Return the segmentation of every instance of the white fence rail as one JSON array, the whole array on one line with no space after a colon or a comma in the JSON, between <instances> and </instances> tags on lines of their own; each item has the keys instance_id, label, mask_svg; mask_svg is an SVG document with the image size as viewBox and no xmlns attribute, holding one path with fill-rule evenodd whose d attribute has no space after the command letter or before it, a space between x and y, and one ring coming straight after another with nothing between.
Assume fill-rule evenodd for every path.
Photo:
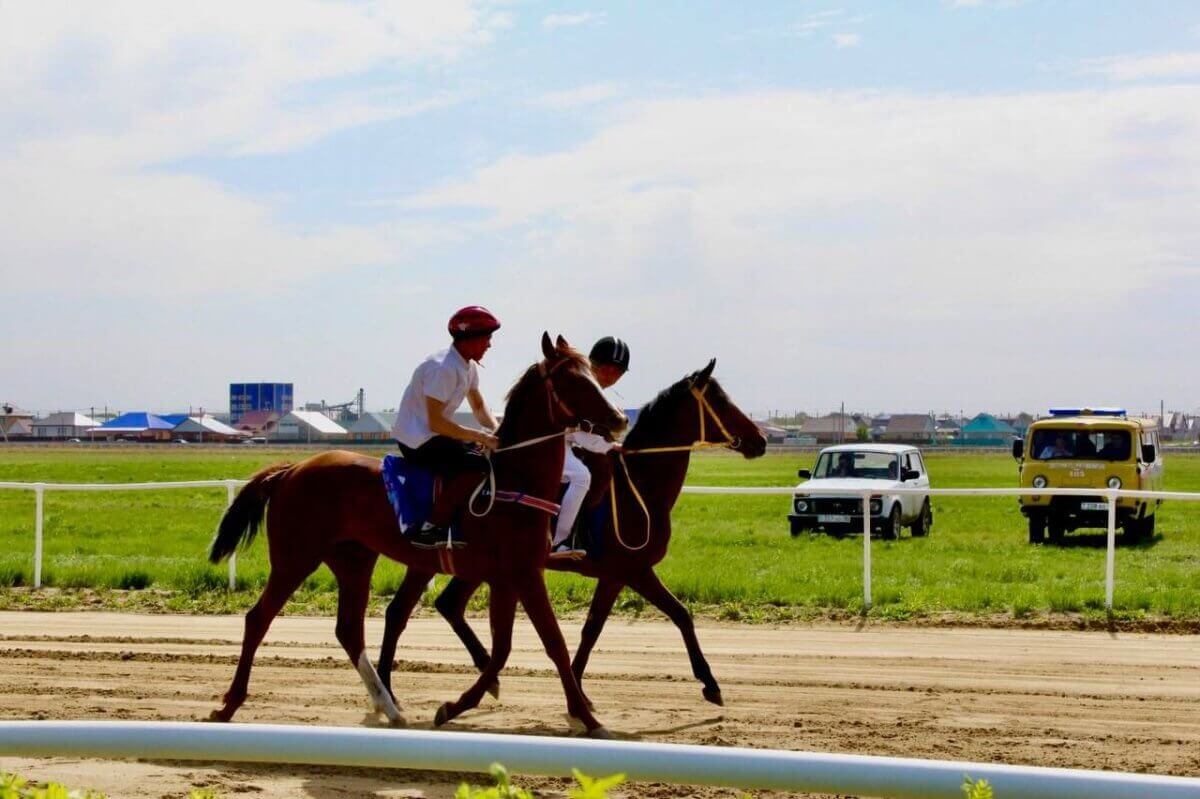
<instances>
[{"instance_id":1,"label":"white fence rail","mask_svg":"<svg viewBox=\"0 0 1200 799\"><path fill-rule=\"evenodd\" d=\"M288 763L358 767L486 772L492 762L501 762L517 774L568 777L574 767L594 776L623 771L631 780L802 792L820 792L917 799L961 799L964 776L989 781L999 796L1032 799L1123 799L1134 796L1153 796L1159 799L1200 799L1200 779L1179 777L979 763L706 746L454 732L252 724L214 725L201 723L0 721L0 755L35 757L51 756Z\"/></svg>"},{"instance_id":2,"label":"white fence rail","mask_svg":"<svg viewBox=\"0 0 1200 799\"><path fill-rule=\"evenodd\" d=\"M851 491L833 488L805 487L802 492L809 496L845 496L855 494L861 497L865 509L871 498L886 495L1018 497L1023 496L1103 496L1108 505L1107 528L1107 550L1105 572L1105 608L1112 610L1115 577L1116 503L1121 497L1189 502L1200 502L1200 493L1129 490L1125 489L1041 488L920 488L914 487ZM105 491L160 490L190 488L225 487L227 491L227 503L231 505L237 488L248 481L227 479L219 480L172 482L87 484L0 482L0 490L32 490L35 494L34 588L40 588L42 583L44 496L47 491ZM798 490L793 487L755 487L683 486L682 493L720 495L779 495L794 496ZM864 608L870 608L872 604L871 571L872 543L870 513L863 513L863 586ZM236 588L236 554L229 558L229 588Z\"/></svg>"}]
</instances>

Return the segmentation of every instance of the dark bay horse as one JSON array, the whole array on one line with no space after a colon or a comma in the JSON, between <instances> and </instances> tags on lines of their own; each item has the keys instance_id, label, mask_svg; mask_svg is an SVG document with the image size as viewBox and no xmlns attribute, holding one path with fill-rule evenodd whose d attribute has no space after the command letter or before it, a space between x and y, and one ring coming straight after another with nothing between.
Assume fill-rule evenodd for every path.
<instances>
[{"instance_id":1,"label":"dark bay horse","mask_svg":"<svg viewBox=\"0 0 1200 799\"><path fill-rule=\"evenodd\" d=\"M245 701L253 658L270 624L290 596L321 563L327 564L337 579L339 592L336 636L360 674L377 709L394 724L405 723L365 653L364 618L373 570L379 553L408 565L408 574L426 582L438 571L459 575L473 584L488 583L491 589L491 619L495 651L502 652L510 639L517 601L522 604L558 670L567 699L568 715L598 738L608 734L592 714L570 667L569 653L551 607L543 578L550 532L548 513L523 504L496 502L485 517L462 512L465 550L416 549L402 536L382 482L380 460L350 452L330 450L295 464L279 464L259 471L241 491L223 517L209 555L214 564L252 540L266 510L270 571L262 596L247 615L242 650L233 682L213 720L228 721ZM497 491L516 491L538 498L556 499L563 465L563 430L582 423L623 428L626 417L608 402L592 374L587 360L559 337L556 345L544 334L542 344L544 360L531 366L510 391L503 421L497 433L501 447L493 456ZM447 703L437 712L440 722L476 705L490 683L481 678L455 703Z\"/></svg>"},{"instance_id":2,"label":"dark bay horse","mask_svg":"<svg viewBox=\"0 0 1200 799\"><path fill-rule=\"evenodd\" d=\"M642 410L624 442L625 455L614 455L614 475L608 499L612 511L603 530L599 555L578 560L549 560L549 569L575 572L598 580L572 668L580 684L591 652L621 590L628 585L671 619L683 636L695 677L702 682L704 699L722 706L721 690L701 650L690 614L653 570L666 554L671 536L670 513L683 487L692 451L713 446L725 446L751 459L763 455L767 442L757 427L729 398L712 375L716 360L663 391ZM465 619L465 607L479 584L462 575L451 580L434 603L465 644L478 668L488 673L489 654ZM406 576L388 609L379 666L380 677L388 685L397 641L425 584L419 575ZM498 696L499 683L492 678L486 690Z\"/></svg>"}]
</instances>

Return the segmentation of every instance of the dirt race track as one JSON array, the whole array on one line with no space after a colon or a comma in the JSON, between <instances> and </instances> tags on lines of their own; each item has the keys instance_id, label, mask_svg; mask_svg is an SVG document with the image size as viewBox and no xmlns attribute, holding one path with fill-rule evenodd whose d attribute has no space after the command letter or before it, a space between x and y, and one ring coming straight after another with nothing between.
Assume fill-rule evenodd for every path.
<instances>
[{"instance_id":1,"label":"dirt race track","mask_svg":"<svg viewBox=\"0 0 1200 799\"><path fill-rule=\"evenodd\" d=\"M1200 640L1196 636L888 627L772 627L702 624L698 632L725 694L726 708L706 704L694 682L677 631L666 622L614 620L591 660L588 690L601 718L619 737L644 740L989 761L1200 776ZM232 676L242 626L241 617L145 616L103 613L0 613L0 719L196 720L206 717ZM39 780L57 780L123 797L186 796L189 787L209 786L225 797L244 793L264 797L450 797L461 775L364 769L0 757L0 767ZM236 720L302 724L362 725L368 702L364 689L333 637L332 618L280 618L260 651L248 701ZM447 729L566 735L561 692L529 624L521 619L500 703L489 698ZM457 641L438 618L415 619L401 643L396 691L412 727L428 728L437 706L467 688L473 672ZM625 796L738 796L737 791L640 784L624 791ZM519 780L551 796L567 784L555 779ZM367 636L374 654L383 622L370 619ZM563 624L569 642L578 641L578 621Z\"/></svg>"}]
</instances>

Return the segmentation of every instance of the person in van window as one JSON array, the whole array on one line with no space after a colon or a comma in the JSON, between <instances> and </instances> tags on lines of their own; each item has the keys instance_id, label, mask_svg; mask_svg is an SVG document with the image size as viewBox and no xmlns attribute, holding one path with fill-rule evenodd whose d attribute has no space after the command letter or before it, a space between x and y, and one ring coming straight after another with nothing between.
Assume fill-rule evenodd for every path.
<instances>
[{"instance_id":1,"label":"person in van window","mask_svg":"<svg viewBox=\"0 0 1200 799\"><path fill-rule=\"evenodd\" d=\"M1045 446L1039 455L1039 459L1047 459L1071 457L1073 453L1068 445L1065 433L1057 433L1053 445L1049 445Z\"/></svg>"},{"instance_id":2,"label":"person in van window","mask_svg":"<svg viewBox=\"0 0 1200 799\"><path fill-rule=\"evenodd\" d=\"M1127 460L1129 455L1128 440L1127 436L1117 435L1109 435L1105 437L1105 442L1097 456L1103 459L1113 461L1122 461Z\"/></svg>"}]
</instances>

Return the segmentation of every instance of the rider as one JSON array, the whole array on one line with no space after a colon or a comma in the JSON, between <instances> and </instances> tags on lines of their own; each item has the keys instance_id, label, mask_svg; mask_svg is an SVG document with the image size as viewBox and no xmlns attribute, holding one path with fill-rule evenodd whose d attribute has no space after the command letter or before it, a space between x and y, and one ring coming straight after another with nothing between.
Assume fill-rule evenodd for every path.
<instances>
[{"instance_id":1,"label":"rider","mask_svg":"<svg viewBox=\"0 0 1200 799\"><path fill-rule=\"evenodd\" d=\"M604 455L620 446L594 433L578 430L568 434L562 482L568 485L562 501L551 545L551 555L561 557L580 557L586 554L585 550L577 549L568 541L577 517L592 483L592 472L573 451L572 446L589 452ZM619 338L607 336L596 341L589 354L593 373L601 388L607 389L616 383L628 371L630 358L628 345ZM603 483L607 484L611 469L608 458L589 458L589 464L602 473Z\"/></svg>"},{"instance_id":2,"label":"rider","mask_svg":"<svg viewBox=\"0 0 1200 799\"><path fill-rule=\"evenodd\" d=\"M460 308L449 320L448 329L453 341L450 347L430 355L417 367L403 396L392 432L406 461L430 470L443 479L442 490L435 500L429 518L419 530L409 531L409 541L419 548L431 548L466 545L458 541L451 542L449 528L457 509L487 472L488 464L479 447L494 450L499 442L493 433L498 424L479 391L477 364L491 346L491 336L502 325L494 315L480 305ZM458 425L451 417L466 398L475 418L485 429L479 430Z\"/></svg>"}]
</instances>

